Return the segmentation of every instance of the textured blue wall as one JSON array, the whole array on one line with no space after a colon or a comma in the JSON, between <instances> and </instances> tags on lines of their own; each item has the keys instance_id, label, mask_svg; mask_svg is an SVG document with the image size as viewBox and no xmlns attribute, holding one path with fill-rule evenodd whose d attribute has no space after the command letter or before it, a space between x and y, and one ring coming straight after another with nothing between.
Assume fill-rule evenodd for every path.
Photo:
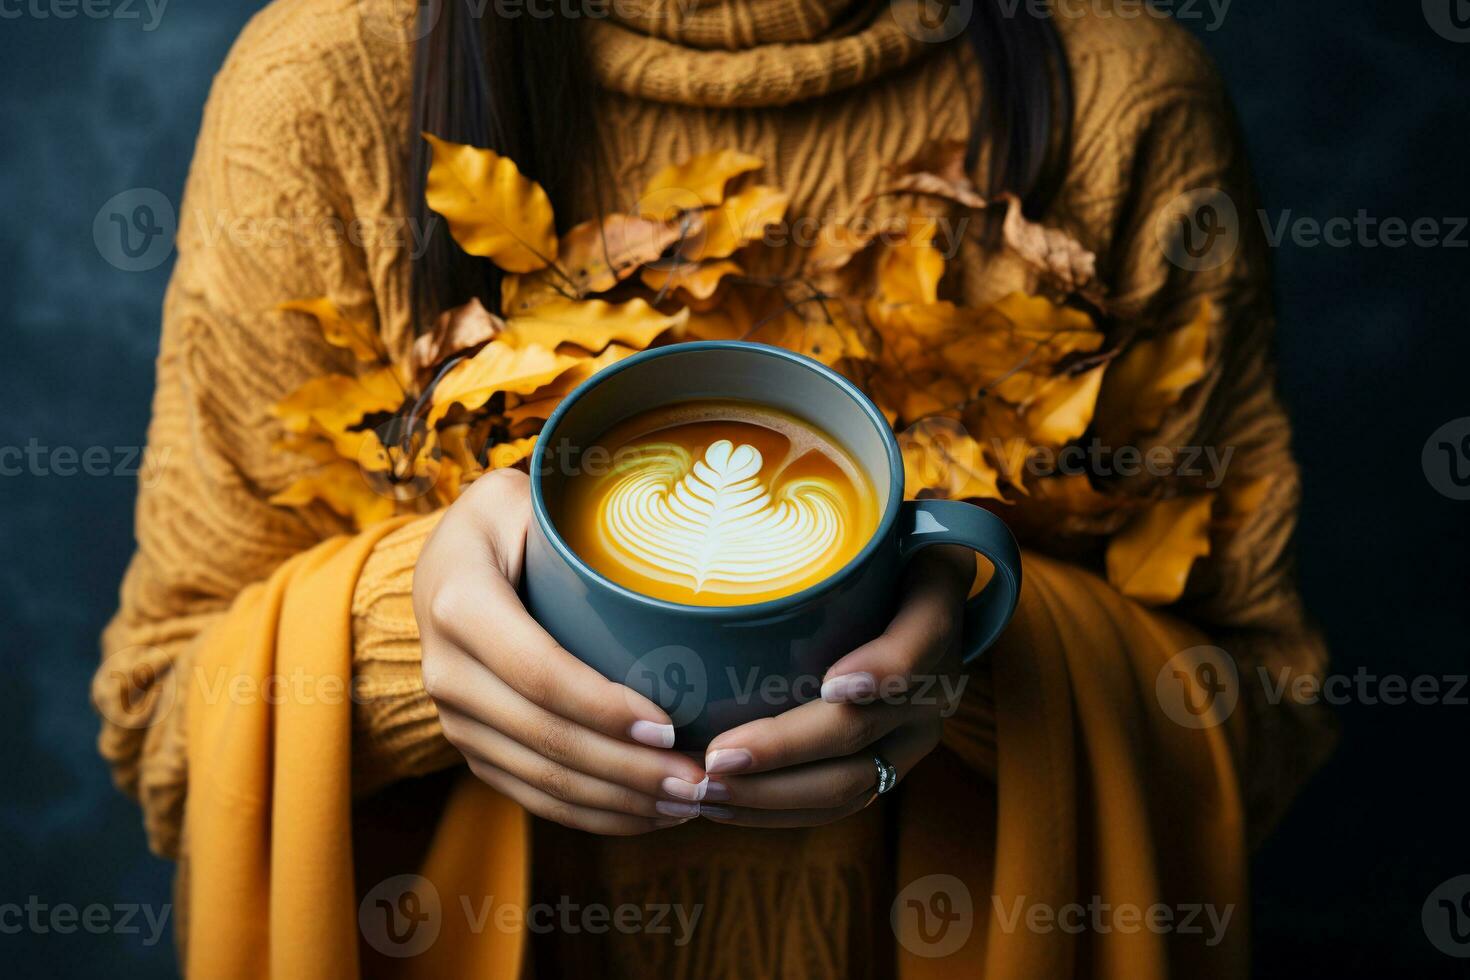
<instances>
[{"instance_id":1,"label":"textured blue wall","mask_svg":"<svg viewBox=\"0 0 1470 980\"><path fill-rule=\"evenodd\" d=\"M104 260L93 240L93 217L118 192L151 187L177 203L210 77L256 2L236 0L168 4L158 21L139 3L137 19L34 17L36 6L0 3L0 147L5 221L0 226L1 446L106 447L113 468L144 438L166 262L148 271L122 272ZM1470 671L1464 589L1470 573L1466 509L1433 492L1420 466L1420 447L1439 424L1469 413L1464 299L1470 252L1462 248L1287 247L1278 250L1283 389L1294 411L1307 482L1301 562L1308 598L1330 633L1341 672L1458 674ZM4 688L0 696L0 791L4 797L0 903L147 903L157 916L169 900L170 867L146 855L136 809L113 791L93 748L96 724L86 699L97 643L129 552L133 482L128 476L29 475L0 477ZM1419 3L1357 0L1318 4L1236 1L1215 31L1207 19L1190 21L1217 57L1240 109L1270 216L1444 218L1470 213L1465 95L1470 89L1470 46L1434 34ZM1455 963L1428 945L1419 907L1438 882L1470 870L1465 833L1464 708L1354 705L1346 706L1344 747L1255 863L1258 974L1380 976L1394 963L1419 975L1450 974ZM0 960L22 973L163 975L174 969L168 937L150 946L148 921L139 915L137 933L0 932Z\"/></svg>"}]
</instances>

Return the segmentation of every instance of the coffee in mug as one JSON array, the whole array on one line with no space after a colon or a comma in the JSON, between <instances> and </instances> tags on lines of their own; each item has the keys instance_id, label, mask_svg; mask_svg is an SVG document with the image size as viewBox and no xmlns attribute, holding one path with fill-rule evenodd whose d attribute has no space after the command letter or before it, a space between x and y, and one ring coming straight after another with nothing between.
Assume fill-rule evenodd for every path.
<instances>
[{"instance_id":1,"label":"coffee in mug","mask_svg":"<svg viewBox=\"0 0 1470 980\"><path fill-rule=\"evenodd\" d=\"M871 479L838 441L812 423L768 406L733 400L695 400L645 411L608 429L583 455L579 472L568 477L550 506L553 520L572 550L598 572L624 587L661 600L697 606L730 606L781 598L826 580L850 561L876 532L881 508Z\"/></svg>"}]
</instances>

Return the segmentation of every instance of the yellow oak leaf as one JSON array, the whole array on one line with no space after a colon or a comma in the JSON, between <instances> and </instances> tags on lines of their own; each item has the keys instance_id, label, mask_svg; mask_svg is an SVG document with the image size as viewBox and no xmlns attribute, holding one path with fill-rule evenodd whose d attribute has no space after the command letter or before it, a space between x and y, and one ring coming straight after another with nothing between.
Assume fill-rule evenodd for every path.
<instances>
[{"instance_id":1,"label":"yellow oak leaf","mask_svg":"<svg viewBox=\"0 0 1470 980\"><path fill-rule=\"evenodd\" d=\"M706 262L697 262L677 260L668 267L648 266L641 270L640 277L644 284L662 296L677 294L677 298L697 302L707 300L714 296L725 276L742 274L742 269L735 261L725 259Z\"/></svg>"},{"instance_id":2,"label":"yellow oak leaf","mask_svg":"<svg viewBox=\"0 0 1470 980\"><path fill-rule=\"evenodd\" d=\"M980 444L955 420L941 417L923 420L899 434L898 439L904 463L906 497L914 498L922 494L950 499L988 498L1002 499L996 470L990 465Z\"/></svg>"},{"instance_id":3,"label":"yellow oak leaf","mask_svg":"<svg viewBox=\"0 0 1470 980\"><path fill-rule=\"evenodd\" d=\"M458 363L446 373L434 390L427 424L432 428L455 403L470 411L480 408L498 391L526 394L551 381L576 364L577 358L561 354L533 342L515 346L496 339L476 354Z\"/></svg>"},{"instance_id":4,"label":"yellow oak leaf","mask_svg":"<svg viewBox=\"0 0 1470 980\"><path fill-rule=\"evenodd\" d=\"M410 369L421 384L427 381L432 368L450 356L461 353L493 339L504 330L504 321L484 308L478 298L472 298L469 302L440 314L431 330L417 337L410 353Z\"/></svg>"},{"instance_id":5,"label":"yellow oak leaf","mask_svg":"<svg viewBox=\"0 0 1470 980\"><path fill-rule=\"evenodd\" d=\"M834 303L829 306L827 316L818 308L787 311L761 333L761 340L800 353L831 366L843 360L861 360L869 358L871 354L856 326L848 318L840 304Z\"/></svg>"},{"instance_id":6,"label":"yellow oak leaf","mask_svg":"<svg viewBox=\"0 0 1470 980\"><path fill-rule=\"evenodd\" d=\"M1113 445L1125 445L1136 435L1158 429L1167 413L1206 373L1208 344L1215 317L1212 304L1206 299L1191 321L1165 334L1135 343L1108 367L1099 401L1099 437Z\"/></svg>"},{"instance_id":7,"label":"yellow oak leaf","mask_svg":"<svg viewBox=\"0 0 1470 980\"><path fill-rule=\"evenodd\" d=\"M1182 595L1195 560L1210 553L1210 520L1215 493L1161 500L1137 516L1109 541L1106 554L1107 579L1125 595L1150 605L1164 605L1175 601Z\"/></svg>"},{"instance_id":8,"label":"yellow oak leaf","mask_svg":"<svg viewBox=\"0 0 1470 980\"><path fill-rule=\"evenodd\" d=\"M527 437L513 440L495 445L489 451L489 468L494 469L513 466L530 456L533 450L538 437L534 435Z\"/></svg>"},{"instance_id":9,"label":"yellow oak leaf","mask_svg":"<svg viewBox=\"0 0 1470 980\"><path fill-rule=\"evenodd\" d=\"M557 258L558 247L550 199L538 184L523 176L513 161L487 149L449 142L424 132L434 152L424 191L430 208L447 219L452 236L467 253L485 257L507 272L526 273L543 268Z\"/></svg>"},{"instance_id":10,"label":"yellow oak leaf","mask_svg":"<svg viewBox=\"0 0 1470 980\"><path fill-rule=\"evenodd\" d=\"M663 314L640 298L617 305L596 299L579 301L559 299L541 304L525 315L509 319L503 341L516 346L536 345L550 350L570 343L591 353L599 352L614 342L640 348L646 347L662 333L685 322L689 313L682 310L674 314Z\"/></svg>"},{"instance_id":11,"label":"yellow oak leaf","mask_svg":"<svg viewBox=\"0 0 1470 980\"><path fill-rule=\"evenodd\" d=\"M351 351L358 360L365 362L386 360L386 351L379 335L369 326L347 319L332 301L324 296L315 299L284 302L278 306L281 310L307 313L317 320L324 337L331 344Z\"/></svg>"},{"instance_id":12,"label":"yellow oak leaf","mask_svg":"<svg viewBox=\"0 0 1470 980\"><path fill-rule=\"evenodd\" d=\"M904 240L887 246L878 263L877 275L879 303L884 307L908 304L932 304L938 301L938 285L943 275L945 265L943 257L933 243L936 225L933 221L925 221Z\"/></svg>"},{"instance_id":13,"label":"yellow oak leaf","mask_svg":"<svg viewBox=\"0 0 1470 980\"><path fill-rule=\"evenodd\" d=\"M577 225L560 238L558 259L554 265L525 276L508 277L503 289L503 307L510 316L523 314L546 302L561 298L583 297L610 289L648 263L656 260L672 245L688 232L677 223L655 221L636 216L613 214Z\"/></svg>"},{"instance_id":14,"label":"yellow oak leaf","mask_svg":"<svg viewBox=\"0 0 1470 980\"><path fill-rule=\"evenodd\" d=\"M549 418L563 398L583 382L604 368L637 352L634 348L612 343L602 354L594 358L582 358L574 365L549 384L538 388L507 409L504 415L513 426L532 419L544 420Z\"/></svg>"},{"instance_id":15,"label":"yellow oak leaf","mask_svg":"<svg viewBox=\"0 0 1470 980\"><path fill-rule=\"evenodd\" d=\"M332 441L341 455L356 460L362 452L364 443L373 433L355 430L367 416L398 411L407 397L393 368L383 367L361 376L331 374L311 379L275 405L272 411L289 433L317 433Z\"/></svg>"},{"instance_id":16,"label":"yellow oak leaf","mask_svg":"<svg viewBox=\"0 0 1470 980\"><path fill-rule=\"evenodd\" d=\"M1059 375L1046 382L1036 396L1023 407L1023 414L1031 439L1040 445L1060 446L1081 436L1091 424L1103 378L1104 365L1075 375Z\"/></svg>"},{"instance_id":17,"label":"yellow oak leaf","mask_svg":"<svg viewBox=\"0 0 1470 980\"><path fill-rule=\"evenodd\" d=\"M779 223L784 215L789 202L789 196L775 187L756 185L739 192L705 214L702 233L694 238L689 247L682 249L682 257L693 260L726 258L743 246L762 237L768 228Z\"/></svg>"},{"instance_id":18,"label":"yellow oak leaf","mask_svg":"<svg viewBox=\"0 0 1470 980\"><path fill-rule=\"evenodd\" d=\"M396 508L394 500L374 491L355 462L347 460L337 460L316 467L296 480L288 487L270 498L271 503L284 506L305 507L318 500L343 517L350 518L359 529L393 516Z\"/></svg>"},{"instance_id":19,"label":"yellow oak leaf","mask_svg":"<svg viewBox=\"0 0 1470 980\"><path fill-rule=\"evenodd\" d=\"M701 154L685 162L664 167L646 184L639 202L639 213L654 220L668 221L680 212L694 208L717 205L723 202L726 184L735 177L761 168L764 164L759 157L727 149Z\"/></svg>"}]
</instances>

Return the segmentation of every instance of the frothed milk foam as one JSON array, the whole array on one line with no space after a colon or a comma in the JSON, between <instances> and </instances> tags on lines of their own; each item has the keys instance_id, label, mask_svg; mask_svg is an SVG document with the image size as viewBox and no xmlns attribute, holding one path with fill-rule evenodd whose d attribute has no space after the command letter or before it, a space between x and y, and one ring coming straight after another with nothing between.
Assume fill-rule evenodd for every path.
<instances>
[{"instance_id":1,"label":"frothed milk foam","mask_svg":"<svg viewBox=\"0 0 1470 980\"><path fill-rule=\"evenodd\" d=\"M575 552L602 575L637 592L684 604L718 606L752 603L791 594L826 579L854 557L876 530L879 507L870 479L834 439L808 423L770 408L739 402L710 400L679 404L646 412L615 426L596 441L602 453L584 453L579 471L568 475L552 506L554 523Z\"/></svg>"}]
</instances>

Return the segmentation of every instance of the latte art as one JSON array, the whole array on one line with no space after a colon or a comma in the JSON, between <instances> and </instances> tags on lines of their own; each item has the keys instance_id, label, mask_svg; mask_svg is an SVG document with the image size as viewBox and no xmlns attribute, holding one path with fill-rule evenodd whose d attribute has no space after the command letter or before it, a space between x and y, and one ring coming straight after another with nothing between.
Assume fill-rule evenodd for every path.
<instances>
[{"instance_id":1,"label":"latte art","mask_svg":"<svg viewBox=\"0 0 1470 980\"><path fill-rule=\"evenodd\" d=\"M648 568L647 574L691 587L697 593L709 588L727 592L764 591L801 578L816 564L820 564L843 532L839 490L824 480L809 478L790 481L774 493L760 478L765 459L756 447L722 439L709 446L701 460L675 444L650 444L625 463L607 490L599 525L611 549Z\"/></svg>"},{"instance_id":2,"label":"latte art","mask_svg":"<svg viewBox=\"0 0 1470 980\"><path fill-rule=\"evenodd\" d=\"M604 431L563 476L547 480L553 522L573 551L598 573L635 592L671 602L707 606L751 604L792 594L830 578L854 557L877 529L879 504L868 476L832 437L796 417L750 403L712 400L676 403L633 416Z\"/></svg>"}]
</instances>

